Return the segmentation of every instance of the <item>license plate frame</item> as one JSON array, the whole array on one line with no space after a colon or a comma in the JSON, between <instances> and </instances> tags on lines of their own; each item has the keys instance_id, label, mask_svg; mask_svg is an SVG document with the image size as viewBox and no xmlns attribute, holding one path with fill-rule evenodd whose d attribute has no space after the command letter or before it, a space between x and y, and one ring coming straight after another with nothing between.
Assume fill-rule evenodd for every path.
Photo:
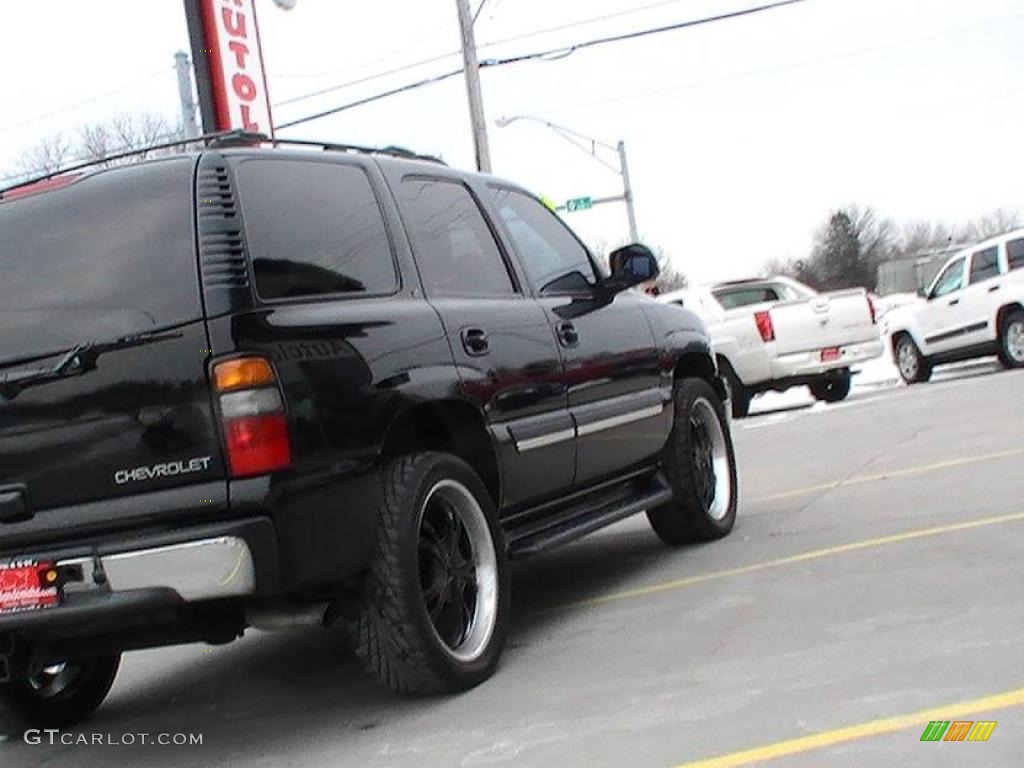
<instances>
[{"instance_id":1,"label":"license plate frame","mask_svg":"<svg viewBox=\"0 0 1024 768\"><path fill-rule=\"evenodd\" d=\"M829 347L821 350L820 353L820 358L821 362L834 362L840 359L842 355L842 349L839 347Z\"/></svg>"},{"instance_id":2,"label":"license plate frame","mask_svg":"<svg viewBox=\"0 0 1024 768\"><path fill-rule=\"evenodd\" d=\"M20 559L14 561L0 562L0 615L38 611L56 607L60 602L60 590L57 583L45 584L43 574L53 568L53 563L31 559Z\"/></svg>"}]
</instances>

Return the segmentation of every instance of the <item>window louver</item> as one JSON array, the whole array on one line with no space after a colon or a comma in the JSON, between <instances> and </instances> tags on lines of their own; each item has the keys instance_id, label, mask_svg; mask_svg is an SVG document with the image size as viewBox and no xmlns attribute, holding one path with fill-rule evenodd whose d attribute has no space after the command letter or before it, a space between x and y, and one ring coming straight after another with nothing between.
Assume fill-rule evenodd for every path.
<instances>
[{"instance_id":1,"label":"window louver","mask_svg":"<svg viewBox=\"0 0 1024 768\"><path fill-rule=\"evenodd\" d=\"M199 169L197 188L200 250L200 260L205 288L247 288L249 284L240 216L228 169L225 165L203 165Z\"/></svg>"}]
</instances>

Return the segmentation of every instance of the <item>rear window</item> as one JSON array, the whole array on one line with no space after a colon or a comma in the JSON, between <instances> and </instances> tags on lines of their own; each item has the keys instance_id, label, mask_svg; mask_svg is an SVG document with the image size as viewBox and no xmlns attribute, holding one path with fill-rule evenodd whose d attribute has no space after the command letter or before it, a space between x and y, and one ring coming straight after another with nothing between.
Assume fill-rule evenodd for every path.
<instances>
[{"instance_id":1,"label":"rear window","mask_svg":"<svg viewBox=\"0 0 1024 768\"><path fill-rule=\"evenodd\" d=\"M1024 268L1024 239L1017 239L1019 240L1009 241L1006 246L1007 250L1009 270L1014 270Z\"/></svg>"},{"instance_id":2,"label":"rear window","mask_svg":"<svg viewBox=\"0 0 1024 768\"><path fill-rule=\"evenodd\" d=\"M778 291L771 285L758 286L718 290L714 291L714 296L726 310L767 302L779 301L781 298Z\"/></svg>"},{"instance_id":3,"label":"rear window","mask_svg":"<svg viewBox=\"0 0 1024 768\"><path fill-rule=\"evenodd\" d=\"M259 297L270 300L341 294L392 294L397 288L397 277L391 248L379 203L363 169L342 164L278 159L246 159L236 163L247 237Z\"/></svg>"},{"instance_id":4,"label":"rear window","mask_svg":"<svg viewBox=\"0 0 1024 768\"><path fill-rule=\"evenodd\" d=\"M201 318L191 210L193 159L176 158L138 166L104 171L64 186L0 203L0 359L61 350L85 341L106 341Z\"/></svg>"}]
</instances>

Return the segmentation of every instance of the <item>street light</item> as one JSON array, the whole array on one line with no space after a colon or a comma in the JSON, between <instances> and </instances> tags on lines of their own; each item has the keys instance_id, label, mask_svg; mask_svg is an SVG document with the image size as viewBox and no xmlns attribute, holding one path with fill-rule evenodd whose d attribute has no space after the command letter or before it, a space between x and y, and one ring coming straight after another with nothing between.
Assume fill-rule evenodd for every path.
<instances>
[{"instance_id":1,"label":"street light","mask_svg":"<svg viewBox=\"0 0 1024 768\"><path fill-rule=\"evenodd\" d=\"M623 185L623 195L596 199L591 204L625 201L626 206L631 240L636 243L639 239L635 215L633 194L630 182L625 145L621 140L614 146L571 129L540 118L527 115L519 115L510 117L501 117L495 121L497 126L502 128L520 120L532 121L542 124L603 165L621 176ZM618 165L608 162L597 154L598 148L617 153Z\"/></svg>"}]
</instances>

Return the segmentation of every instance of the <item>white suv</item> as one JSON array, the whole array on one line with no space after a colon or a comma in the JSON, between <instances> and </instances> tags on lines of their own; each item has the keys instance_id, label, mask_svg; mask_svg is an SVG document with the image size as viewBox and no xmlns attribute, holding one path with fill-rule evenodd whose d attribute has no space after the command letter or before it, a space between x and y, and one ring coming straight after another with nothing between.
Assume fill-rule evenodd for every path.
<instances>
[{"instance_id":1,"label":"white suv","mask_svg":"<svg viewBox=\"0 0 1024 768\"><path fill-rule=\"evenodd\" d=\"M894 359L902 377L908 383L927 381L935 365L995 354L1007 369L1024 367L1024 228L981 242L956 255L949 260L920 300L893 311L889 318Z\"/></svg>"}]
</instances>

